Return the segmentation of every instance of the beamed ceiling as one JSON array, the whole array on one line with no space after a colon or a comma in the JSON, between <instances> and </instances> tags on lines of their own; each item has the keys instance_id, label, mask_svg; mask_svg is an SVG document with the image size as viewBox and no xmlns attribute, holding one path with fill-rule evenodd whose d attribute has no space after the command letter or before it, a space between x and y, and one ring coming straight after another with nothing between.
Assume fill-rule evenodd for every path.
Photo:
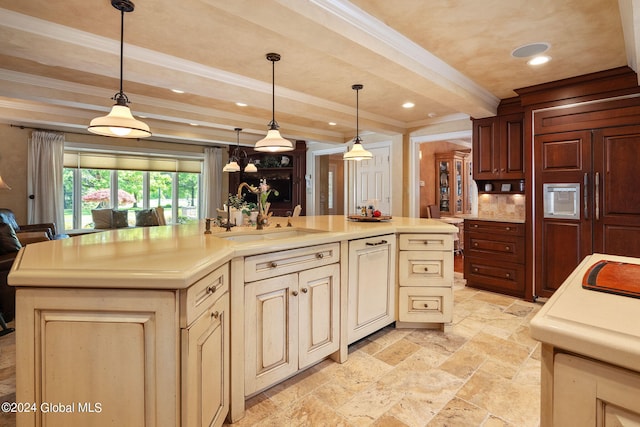
<instances>
[{"instance_id":1,"label":"beamed ceiling","mask_svg":"<svg viewBox=\"0 0 640 427\"><path fill-rule=\"evenodd\" d=\"M354 138L356 117L354 83L365 85L360 94L360 133L404 134L448 120L495 115L499 99L515 96L514 89L627 65L638 70L639 0L261 0L135 0L135 12L125 14L124 89L136 117L143 116L157 140L190 141L212 144L235 142L234 127L243 127L242 143L251 143L263 137L272 114L271 63L265 59L266 52L280 52L283 59L275 64L275 117L285 138L342 144ZM0 122L83 133L91 118L106 114L119 87L120 14L108 0L0 0ZM510 55L515 48L532 42L547 42L552 62L535 68ZM410 110L401 107L408 100L416 105ZM185 94L175 94L171 89L181 89Z\"/></svg>"}]
</instances>

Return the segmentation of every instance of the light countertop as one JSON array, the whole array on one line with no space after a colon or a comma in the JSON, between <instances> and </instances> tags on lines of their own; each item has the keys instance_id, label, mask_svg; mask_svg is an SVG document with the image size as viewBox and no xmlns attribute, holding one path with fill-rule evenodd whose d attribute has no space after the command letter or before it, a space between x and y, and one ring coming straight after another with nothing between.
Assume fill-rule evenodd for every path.
<instances>
[{"instance_id":1,"label":"light countertop","mask_svg":"<svg viewBox=\"0 0 640 427\"><path fill-rule=\"evenodd\" d=\"M271 225L265 229L266 234L279 231L312 229L313 233L279 239L259 240L247 242L235 242L222 238L235 235L257 233L253 227L234 227L228 234L221 228L212 226L212 234L204 235L204 221L193 224L121 229L82 235L66 239L31 244L21 249L10 273L9 284L16 286L136 288L179 289L186 287L232 258L313 245L394 233L458 233L457 227L440 221L429 219L396 217L384 222L356 222L348 220L345 216L301 216L291 219L292 228L286 227L288 218L271 218ZM280 222L282 229L275 228Z\"/></svg>"},{"instance_id":2,"label":"light countertop","mask_svg":"<svg viewBox=\"0 0 640 427\"><path fill-rule=\"evenodd\" d=\"M640 306L640 299L583 289L582 280L585 273L591 265L602 259L635 264L640 264L640 259L602 254L594 254L585 258L532 320L530 324L531 335L535 339L562 349L640 372L640 324L639 320Z\"/></svg>"}]
</instances>

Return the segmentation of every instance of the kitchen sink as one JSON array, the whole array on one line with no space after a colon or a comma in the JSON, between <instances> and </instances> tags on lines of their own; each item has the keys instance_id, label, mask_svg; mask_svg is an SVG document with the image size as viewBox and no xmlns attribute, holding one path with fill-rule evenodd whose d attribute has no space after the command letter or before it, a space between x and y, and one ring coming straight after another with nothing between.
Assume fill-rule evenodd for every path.
<instances>
[{"instance_id":1,"label":"kitchen sink","mask_svg":"<svg viewBox=\"0 0 640 427\"><path fill-rule=\"evenodd\" d=\"M322 232L321 230L307 229L273 229L269 230L238 232L222 233L214 234L216 237L235 242L247 242L284 239L308 236L306 235Z\"/></svg>"}]
</instances>

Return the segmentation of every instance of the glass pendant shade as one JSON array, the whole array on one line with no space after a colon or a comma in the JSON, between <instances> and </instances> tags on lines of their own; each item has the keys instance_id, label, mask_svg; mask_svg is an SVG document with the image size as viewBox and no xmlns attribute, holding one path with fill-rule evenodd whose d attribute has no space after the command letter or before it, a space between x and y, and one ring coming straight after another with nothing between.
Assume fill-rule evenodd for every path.
<instances>
[{"instance_id":1,"label":"glass pendant shade","mask_svg":"<svg viewBox=\"0 0 640 427\"><path fill-rule=\"evenodd\" d=\"M0 189L11 190L11 187L7 184L4 181L0 175Z\"/></svg>"},{"instance_id":2,"label":"glass pendant shade","mask_svg":"<svg viewBox=\"0 0 640 427\"><path fill-rule=\"evenodd\" d=\"M236 160L230 160L229 163L227 163L223 169L223 172L238 172L240 171L240 167Z\"/></svg>"},{"instance_id":3,"label":"glass pendant shade","mask_svg":"<svg viewBox=\"0 0 640 427\"><path fill-rule=\"evenodd\" d=\"M244 170L244 172L249 173L254 173L258 172L256 165L254 163L250 162L251 163L248 163Z\"/></svg>"},{"instance_id":4,"label":"glass pendant shade","mask_svg":"<svg viewBox=\"0 0 640 427\"><path fill-rule=\"evenodd\" d=\"M134 118L131 113L130 109L125 105L120 105L116 104L112 108L109 114L105 116L95 118L90 123L88 130L93 133L104 136L131 138L143 138L151 135L149 126L145 123Z\"/></svg>"},{"instance_id":5,"label":"glass pendant shade","mask_svg":"<svg viewBox=\"0 0 640 427\"><path fill-rule=\"evenodd\" d=\"M283 138L280 134L278 129L270 129L267 134L266 137L256 142L254 149L261 152L275 152L292 151L293 147L292 142L288 140Z\"/></svg>"},{"instance_id":6,"label":"glass pendant shade","mask_svg":"<svg viewBox=\"0 0 640 427\"><path fill-rule=\"evenodd\" d=\"M364 149L358 138L353 145L350 151L346 152L343 156L343 160L351 160L358 161L372 159L373 157L372 153Z\"/></svg>"}]
</instances>

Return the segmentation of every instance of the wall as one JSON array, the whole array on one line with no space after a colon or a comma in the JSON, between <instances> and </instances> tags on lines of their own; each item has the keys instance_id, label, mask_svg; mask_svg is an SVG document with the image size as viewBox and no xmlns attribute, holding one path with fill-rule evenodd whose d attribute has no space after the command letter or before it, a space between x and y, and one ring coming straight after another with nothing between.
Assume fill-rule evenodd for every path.
<instances>
[{"instance_id":1,"label":"wall","mask_svg":"<svg viewBox=\"0 0 640 427\"><path fill-rule=\"evenodd\" d=\"M0 174L12 190L0 190L0 207L12 209L19 223L26 224L28 203L27 182L28 141L31 135L32 129L21 129L17 127L12 127L8 124L0 124ZM142 140L103 137L91 135L66 133L65 138L66 142L72 142L93 145L97 148L105 148L125 151L132 148L141 149L151 152L158 151L203 153L205 146L185 143L172 143L141 139ZM221 184L224 189L228 187L226 174L223 174L223 180ZM227 160L226 149L223 153L223 165Z\"/></svg>"}]
</instances>

